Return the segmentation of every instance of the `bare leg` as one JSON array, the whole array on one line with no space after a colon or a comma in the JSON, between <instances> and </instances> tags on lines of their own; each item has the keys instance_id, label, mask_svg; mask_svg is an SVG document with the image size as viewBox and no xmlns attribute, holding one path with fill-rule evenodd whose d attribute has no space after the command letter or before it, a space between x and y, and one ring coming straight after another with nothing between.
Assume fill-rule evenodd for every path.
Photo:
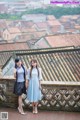
<instances>
[{"instance_id":1,"label":"bare leg","mask_svg":"<svg viewBox=\"0 0 80 120\"><path fill-rule=\"evenodd\" d=\"M35 102L35 113L38 113L38 108L37 110L38 102Z\"/></svg>"},{"instance_id":2,"label":"bare leg","mask_svg":"<svg viewBox=\"0 0 80 120\"><path fill-rule=\"evenodd\" d=\"M35 103L33 101L32 105L33 109L33 113L35 113Z\"/></svg>"},{"instance_id":3,"label":"bare leg","mask_svg":"<svg viewBox=\"0 0 80 120\"><path fill-rule=\"evenodd\" d=\"M24 113L22 105L22 95L18 97L18 106L19 104L18 109L21 114L25 114Z\"/></svg>"}]
</instances>

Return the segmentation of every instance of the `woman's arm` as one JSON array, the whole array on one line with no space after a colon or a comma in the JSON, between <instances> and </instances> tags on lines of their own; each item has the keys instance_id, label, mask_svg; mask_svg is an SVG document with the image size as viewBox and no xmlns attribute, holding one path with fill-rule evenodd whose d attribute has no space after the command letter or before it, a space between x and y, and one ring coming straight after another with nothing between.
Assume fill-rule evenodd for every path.
<instances>
[{"instance_id":1,"label":"woman's arm","mask_svg":"<svg viewBox=\"0 0 80 120\"><path fill-rule=\"evenodd\" d=\"M14 78L16 78L16 69L14 67Z\"/></svg>"},{"instance_id":2,"label":"woman's arm","mask_svg":"<svg viewBox=\"0 0 80 120\"><path fill-rule=\"evenodd\" d=\"M27 79L25 84L27 90L29 84L29 80L28 81Z\"/></svg>"},{"instance_id":3,"label":"woman's arm","mask_svg":"<svg viewBox=\"0 0 80 120\"><path fill-rule=\"evenodd\" d=\"M26 88L28 88L30 77L30 70L28 69L26 77Z\"/></svg>"}]
</instances>

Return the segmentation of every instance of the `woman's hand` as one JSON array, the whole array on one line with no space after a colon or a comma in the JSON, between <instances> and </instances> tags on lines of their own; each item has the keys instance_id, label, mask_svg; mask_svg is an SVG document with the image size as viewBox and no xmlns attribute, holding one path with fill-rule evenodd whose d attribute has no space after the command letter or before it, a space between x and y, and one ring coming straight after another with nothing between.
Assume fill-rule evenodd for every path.
<instances>
[{"instance_id":1,"label":"woman's hand","mask_svg":"<svg viewBox=\"0 0 80 120\"><path fill-rule=\"evenodd\" d=\"M25 85L27 90L29 83L29 82L27 79Z\"/></svg>"}]
</instances>

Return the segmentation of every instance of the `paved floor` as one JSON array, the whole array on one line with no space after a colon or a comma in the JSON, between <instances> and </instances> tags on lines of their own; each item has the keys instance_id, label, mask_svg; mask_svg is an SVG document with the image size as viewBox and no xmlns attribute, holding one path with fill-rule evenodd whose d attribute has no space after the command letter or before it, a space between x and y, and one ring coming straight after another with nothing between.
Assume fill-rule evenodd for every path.
<instances>
[{"instance_id":1,"label":"paved floor","mask_svg":"<svg viewBox=\"0 0 80 120\"><path fill-rule=\"evenodd\" d=\"M30 111L25 111L26 113L26 115L23 115L19 114L17 110L16 109L6 108L0 108L0 113L3 112L8 112L8 117L9 115L8 119L9 118L8 120L80 120L80 113L78 112L65 112L59 111L61 112L53 111L39 111L39 113L38 114L34 114Z\"/></svg>"}]
</instances>

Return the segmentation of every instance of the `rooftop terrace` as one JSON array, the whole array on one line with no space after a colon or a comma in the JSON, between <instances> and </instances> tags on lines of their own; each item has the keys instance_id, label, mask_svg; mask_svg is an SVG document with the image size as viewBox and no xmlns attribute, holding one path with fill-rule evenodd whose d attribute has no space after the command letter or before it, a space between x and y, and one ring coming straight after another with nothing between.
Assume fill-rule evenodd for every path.
<instances>
[{"instance_id":1,"label":"rooftop terrace","mask_svg":"<svg viewBox=\"0 0 80 120\"><path fill-rule=\"evenodd\" d=\"M39 104L39 108L41 109L52 110L56 110L75 111L80 111L80 68L80 47L76 47L70 46L72 47L55 48L41 49L16 51L6 51L1 54L6 53L6 54L10 53L12 54L9 58L7 62L6 61L2 68L3 69L9 64L10 60L15 58L16 56L20 57L22 61L27 68L30 68L29 63L32 58L36 58L38 61L39 65L42 69L43 78L42 81L42 89L43 97L40 103ZM17 106L17 98L16 96L12 94L14 82L14 78L7 78L5 75L5 78L0 78L0 90L1 92L0 99L3 98L2 100L4 101L4 98L6 98L6 101L4 102L1 101L0 102L2 106L14 107ZM31 104L27 104L26 103L25 99L24 102L26 104L27 108L31 108Z\"/></svg>"}]
</instances>

